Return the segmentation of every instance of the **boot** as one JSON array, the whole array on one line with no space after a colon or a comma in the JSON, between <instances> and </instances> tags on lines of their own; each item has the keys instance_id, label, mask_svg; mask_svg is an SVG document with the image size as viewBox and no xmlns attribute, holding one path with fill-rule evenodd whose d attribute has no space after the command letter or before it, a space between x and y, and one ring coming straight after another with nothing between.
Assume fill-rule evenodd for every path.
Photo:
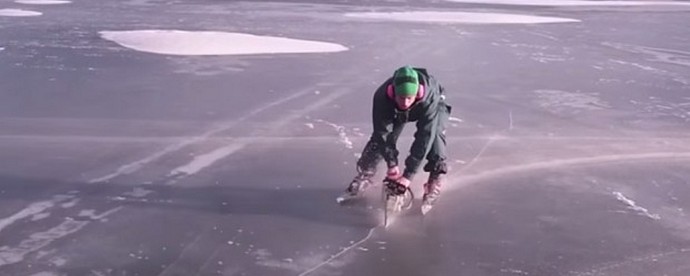
<instances>
[{"instance_id":1,"label":"boot","mask_svg":"<svg viewBox=\"0 0 690 276\"><path fill-rule=\"evenodd\" d=\"M368 188L374 184L371 180L371 175L364 173L360 173L353 179L346 189L346 194L351 197L359 196Z\"/></svg>"},{"instance_id":2,"label":"boot","mask_svg":"<svg viewBox=\"0 0 690 276\"><path fill-rule=\"evenodd\" d=\"M427 183L424 184L423 204L428 205L433 205L438 199L441 193L441 185L442 179L441 175L433 175L435 176L430 175Z\"/></svg>"}]
</instances>

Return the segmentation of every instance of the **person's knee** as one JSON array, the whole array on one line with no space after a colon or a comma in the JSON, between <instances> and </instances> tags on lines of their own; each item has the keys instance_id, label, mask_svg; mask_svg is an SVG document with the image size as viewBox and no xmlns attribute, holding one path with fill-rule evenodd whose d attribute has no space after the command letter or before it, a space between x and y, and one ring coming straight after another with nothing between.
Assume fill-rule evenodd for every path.
<instances>
[{"instance_id":1,"label":"person's knee","mask_svg":"<svg viewBox=\"0 0 690 276\"><path fill-rule=\"evenodd\" d=\"M436 160L431 160L427 163L423 169L425 170L423 171L430 173L430 175L434 176L438 176L442 174L447 174L448 172L448 167L446 162L442 159L434 159Z\"/></svg>"}]
</instances>

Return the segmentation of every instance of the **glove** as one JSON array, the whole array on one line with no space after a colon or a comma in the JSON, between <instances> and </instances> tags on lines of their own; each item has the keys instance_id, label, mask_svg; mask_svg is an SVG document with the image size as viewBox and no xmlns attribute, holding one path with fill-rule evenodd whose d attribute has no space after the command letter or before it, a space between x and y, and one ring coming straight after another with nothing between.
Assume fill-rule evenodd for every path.
<instances>
[{"instance_id":1,"label":"glove","mask_svg":"<svg viewBox=\"0 0 690 276\"><path fill-rule=\"evenodd\" d=\"M395 183L401 185L405 187L409 187L411 183L412 182L408 179L404 177L403 178L398 166L395 166L388 169L386 179L390 180Z\"/></svg>"},{"instance_id":2,"label":"glove","mask_svg":"<svg viewBox=\"0 0 690 276\"><path fill-rule=\"evenodd\" d=\"M400 176L400 171L398 166L393 166L395 167L388 168L387 173L387 178L394 180L397 180Z\"/></svg>"}]
</instances>

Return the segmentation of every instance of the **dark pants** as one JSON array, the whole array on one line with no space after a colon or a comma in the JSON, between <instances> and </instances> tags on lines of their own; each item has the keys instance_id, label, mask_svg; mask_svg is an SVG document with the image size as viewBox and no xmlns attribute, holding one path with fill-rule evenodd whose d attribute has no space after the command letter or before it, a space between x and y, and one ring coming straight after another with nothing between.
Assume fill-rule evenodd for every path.
<instances>
[{"instance_id":1,"label":"dark pants","mask_svg":"<svg viewBox=\"0 0 690 276\"><path fill-rule=\"evenodd\" d=\"M433 122L437 125L437 134L432 141L431 147L426 156L427 164L423 167L424 171L430 173L430 178L438 178L439 176L448 172L446 161L446 144L445 127L448 121L450 115L451 107L444 104L440 108L438 119ZM371 138L365 146L357 163L357 169L361 176L369 178L375 175L378 165L384 157L381 154L380 145ZM395 127L388 137L394 137L395 141L403 129L402 125Z\"/></svg>"}]
</instances>

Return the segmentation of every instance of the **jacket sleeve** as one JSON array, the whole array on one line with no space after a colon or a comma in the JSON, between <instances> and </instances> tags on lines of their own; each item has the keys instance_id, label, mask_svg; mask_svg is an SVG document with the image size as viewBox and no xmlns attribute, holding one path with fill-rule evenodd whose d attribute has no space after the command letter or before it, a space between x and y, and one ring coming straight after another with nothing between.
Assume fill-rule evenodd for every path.
<instances>
[{"instance_id":1,"label":"jacket sleeve","mask_svg":"<svg viewBox=\"0 0 690 276\"><path fill-rule=\"evenodd\" d=\"M373 131L371 139L375 143L380 155L384 158L389 168L398 165L398 152L395 144L400 133L399 129L394 127L394 124L391 115L387 112L389 103L384 91L375 93L373 104L372 118L373 122Z\"/></svg>"},{"instance_id":2,"label":"jacket sleeve","mask_svg":"<svg viewBox=\"0 0 690 276\"><path fill-rule=\"evenodd\" d=\"M382 154L387 164L388 168L390 168L398 165L398 156L399 152L397 149L397 141L401 133L404 128L404 124L395 124L394 122L392 131L387 135L386 140L385 153Z\"/></svg>"},{"instance_id":3,"label":"jacket sleeve","mask_svg":"<svg viewBox=\"0 0 690 276\"><path fill-rule=\"evenodd\" d=\"M417 129L414 135L414 142L412 143L409 156L405 159L405 169L403 173L404 177L411 180L417 172L424 158L428 153L435 136L437 135L438 125L437 127L439 112L438 113L439 106L439 102L437 101L430 104L416 124Z\"/></svg>"}]
</instances>

